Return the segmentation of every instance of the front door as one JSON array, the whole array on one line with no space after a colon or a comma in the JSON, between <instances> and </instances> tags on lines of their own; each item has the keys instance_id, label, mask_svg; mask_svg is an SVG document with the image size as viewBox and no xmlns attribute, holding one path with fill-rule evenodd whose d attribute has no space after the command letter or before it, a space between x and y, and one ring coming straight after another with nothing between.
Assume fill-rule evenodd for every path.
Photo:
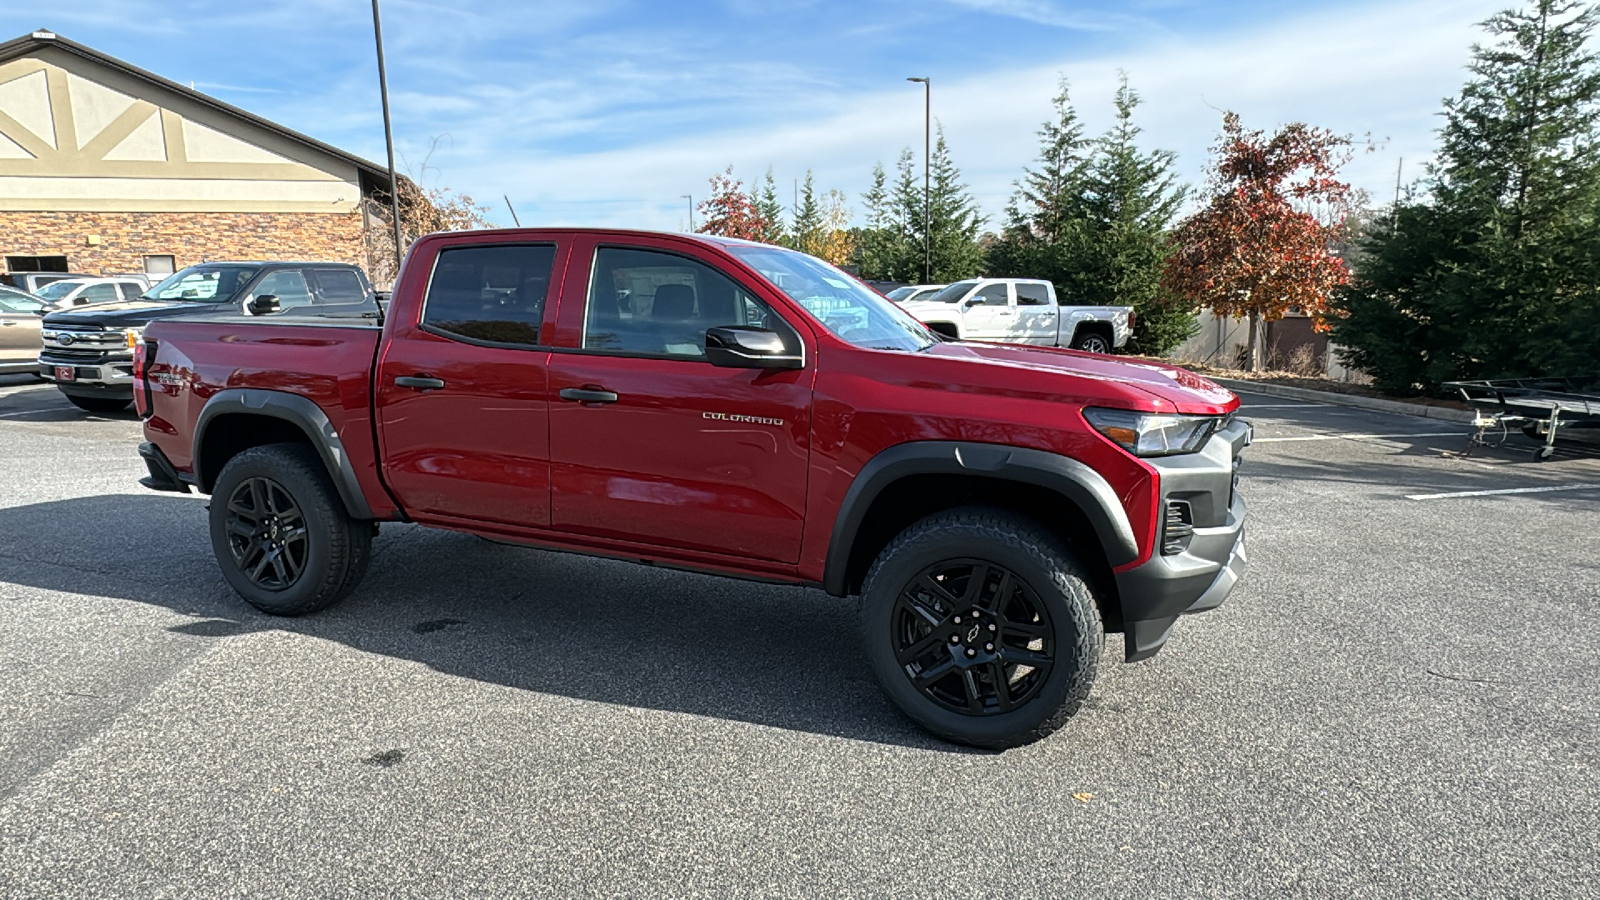
<instances>
[{"instance_id":1,"label":"front door","mask_svg":"<svg viewBox=\"0 0 1600 900\"><path fill-rule=\"evenodd\" d=\"M788 371L719 368L706 361L703 348L707 327L748 324L778 331L797 353L803 351L800 332L745 286L672 241L643 239L628 246L602 246L594 251L588 291L563 302L562 335L572 332L579 347L554 353L549 367L553 527L577 534L785 563L797 562L803 523L813 367Z\"/></svg>"},{"instance_id":2,"label":"front door","mask_svg":"<svg viewBox=\"0 0 1600 900\"><path fill-rule=\"evenodd\" d=\"M1014 312L1010 305L1009 284L1002 282L984 285L962 302L966 308L963 321L965 338L988 341L1012 341L1017 339L1012 333L1016 322Z\"/></svg>"},{"instance_id":3,"label":"front door","mask_svg":"<svg viewBox=\"0 0 1600 900\"><path fill-rule=\"evenodd\" d=\"M548 290L564 253L553 243L442 247L433 262L420 319L412 323L397 323L374 377L386 479L403 508L418 520L464 520L539 527L549 523L548 351L540 343ZM408 266L427 266L428 260L412 259Z\"/></svg>"},{"instance_id":4,"label":"front door","mask_svg":"<svg viewBox=\"0 0 1600 900\"><path fill-rule=\"evenodd\" d=\"M1037 282L1016 282L1014 286L1016 304L1015 309L1019 342L1053 347L1057 342L1058 325L1058 311L1051 299L1050 290L1046 284Z\"/></svg>"}]
</instances>

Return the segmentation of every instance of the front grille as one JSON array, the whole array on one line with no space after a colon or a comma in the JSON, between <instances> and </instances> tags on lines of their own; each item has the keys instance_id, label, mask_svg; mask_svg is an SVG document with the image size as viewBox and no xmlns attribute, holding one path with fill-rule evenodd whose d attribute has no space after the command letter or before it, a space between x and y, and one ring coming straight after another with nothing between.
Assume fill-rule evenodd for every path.
<instances>
[{"instance_id":1,"label":"front grille","mask_svg":"<svg viewBox=\"0 0 1600 900\"><path fill-rule=\"evenodd\" d=\"M1175 555L1183 553L1188 547L1194 532L1193 512L1189 502L1182 500L1168 500L1165 507L1162 548L1162 555Z\"/></svg>"},{"instance_id":2,"label":"front grille","mask_svg":"<svg viewBox=\"0 0 1600 900\"><path fill-rule=\"evenodd\" d=\"M46 349L68 351L102 351L114 349L127 349L127 338L122 331L100 331L65 328L46 328L41 331L41 342Z\"/></svg>"},{"instance_id":3,"label":"front grille","mask_svg":"<svg viewBox=\"0 0 1600 900\"><path fill-rule=\"evenodd\" d=\"M95 349L64 349L52 347L46 347L40 358L41 362L53 364L72 364L77 363L98 364L107 361L108 354L103 351Z\"/></svg>"}]
</instances>

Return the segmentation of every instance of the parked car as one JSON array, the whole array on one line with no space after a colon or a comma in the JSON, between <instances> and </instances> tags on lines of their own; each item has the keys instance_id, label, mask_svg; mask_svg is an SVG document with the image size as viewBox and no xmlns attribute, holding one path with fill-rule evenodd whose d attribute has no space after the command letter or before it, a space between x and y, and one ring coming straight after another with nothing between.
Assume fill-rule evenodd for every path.
<instances>
[{"instance_id":1,"label":"parked car","mask_svg":"<svg viewBox=\"0 0 1600 900\"><path fill-rule=\"evenodd\" d=\"M920 299L926 299L944 289L947 285L906 285L894 289L884 294L888 299L902 304Z\"/></svg>"},{"instance_id":2,"label":"parked car","mask_svg":"<svg viewBox=\"0 0 1600 900\"><path fill-rule=\"evenodd\" d=\"M40 323L42 318L43 302L31 294L5 287L0 287L0 374L13 374L37 371L36 355L40 344Z\"/></svg>"},{"instance_id":3,"label":"parked car","mask_svg":"<svg viewBox=\"0 0 1600 900\"><path fill-rule=\"evenodd\" d=\"M49 311L56 311L89 304L136 299L149 287L144 281L123 277L80 277L55 281L40 288L36 295L46 302Z\"/></svg>"},{"instance_id":4,"label":"parked car","mask_svg":"<svg viewBox=\"0 0 1600 900\"><path fill-rule=\"evenodd\" d=\"M1131 307L1060 306L1051 281L1011 278L981 278L955 282L939 292L901 306L931 329L955 340L989 341L1072 348L1097 353L1109 353L1125 345L1132 332L1135 317Z\"/></svg>"},{"instance_id":5,"label":"parked car","mask_svg":"<svg viewBox=\"0 0 1600 900\"><path fill-rule=\"evenodd\" d=\"M358 266L326 262L257 262L212 262L190 267L171 275L136 299L94 304L48 314L44 319L37 368L42 377L54 382L74 405L91 412L115 412L126 408L133 401L132 376L133 354L146 325L157 319L214 314L223 309L237 313L311 307L326 315L377 319L380 314L368 278Z\"/></svg>"},{"instance_id":6,"label":"parked car","mask_svg":"<svg viewBox=\"0 0 1600 900\"><path fill-rule=\"evenodd\" d=\"M14 288L29 293L36 294L40 288L53 282L68 279L92 278L97 277L86 273L52 272L0 272L0 285Z\"/></svg>"},{"instance_id":7,"label":"parked car","mask_svg":"<svg viewBox=\"0 0 1600 900\"><path fill-rule=\"evenodd\" d=\"M353 591L369 565L376 523L406 521L517 543L779 583L817 585L840 597L858 594L865 652L886 695L917 722L946 739L996 749L1033 741L1062 725L1088 697L1107 632L1122 632L1129 662L1155 655L1180 616L1220 605L1244 570L1243 501L1234 489L1237 459L1251 437L1234 394L1184 369L1020 346L942 342L890 302L828 263L791 250L718 237L603 230L519 229L431 234L411 247L382 326L285 314L166 319L150 324L135 366L149 488L209 493L210 541L226 581L250 604L273 615L313 614Z\"/></svg>"}]
</instances>

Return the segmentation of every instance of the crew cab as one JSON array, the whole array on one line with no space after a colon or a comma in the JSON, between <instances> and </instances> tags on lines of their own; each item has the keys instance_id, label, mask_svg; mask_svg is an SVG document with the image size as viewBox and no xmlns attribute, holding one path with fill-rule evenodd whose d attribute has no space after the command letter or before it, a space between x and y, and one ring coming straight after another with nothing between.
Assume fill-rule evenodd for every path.
<instances>
[{"instance_id":1,"label":"crew cab","mask_svg":"<svg viewBox=\"0 0 1600 900\"><path fill-rule=\"evenodd\" d=\"M1058 303L1054 285L1046 280L1011 278L980 278L955 282L937 293L920 295L901 302L902 307L935 332L959 340L987 341L1071 348L1105 355L1126 345L1136 320L1131 306L1064 306Z\"/></svg>"},{"instance_id":2,"label":"crew cab","mask_svg":"<svg viewBox=\"0 0 1600 900\"><path fill-rule=\"evenodd\" d=\"M1032 741L1062 725L1089 695L1108 633L1121 633L1127 661L1155 655L1181 615L1218 606L1246 568L1236 464L1251 435L1234 395L1189 371L1065 350L941 340L882 297L826 262L782 248L717 237L610 230L521 229L427 235L411 247L382 322L314 317L306 307L263 316L220 315L153 322L138 350L135 374L148 488L208 493L211 545L225 579L251 605L273 615L313 614L358 588L380 523L411 522L521 544L857 595L864 650L883 690L914 721L949 740L996 749Z\"/></svg>"},{"instance_id":3,"label":"crew cab","mask_svg":"<svg viewBox=\"0 0 1600 900\"><path fill-rule=\"evenodd\" d=\"M180 270L133 299L117 301L114 293L104 302L48 314L39 333L42 349L37 361L39 376L54 382L69 401L85 411L105 413L121 411L133 402L133 353L149 322L170 318L212 314L225 307L244 314L298 307L314 308L325 316L377 317L378 309L371 284L358 266L329 262L207 262Z\"/></svg>"}]
</instances>

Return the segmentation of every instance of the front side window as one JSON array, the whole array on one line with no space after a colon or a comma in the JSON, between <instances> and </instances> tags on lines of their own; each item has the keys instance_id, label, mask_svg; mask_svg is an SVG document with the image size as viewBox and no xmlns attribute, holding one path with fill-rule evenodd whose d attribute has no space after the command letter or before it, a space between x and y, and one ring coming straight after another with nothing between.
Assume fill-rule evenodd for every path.
<instances>
[{"instance_id":1,"label":"front side window","mask_svg":"<svg viewBox=\"0 0 1600 900\"><path fill-rule=\"evenodd\" d=\"M973 297L979 304L987 306L1009 306L1008 287L1006 283L998 283L984 286Z\"/></svg>"},{"instance_id":2,"label":"front side window","mask_svg":"<svg viewBox=\"0 0 1600 900\"><path fill-rule=\"evenodd\" d=\"M262 278L253 289L251 293L253 297L273 296L277 297L280 310L310 305L313 301L302 272L293 268L271 272Z\"/></svg>"},{"instance_id":3,"label":"front side window","mask_svg":"<svg viewBox=\"0 0 1600 900\"><path fill-rule=\"evenodd\" d=\"M802 253L764 245L729 245L728 251L754 269L769 282L803 308L834 335L856 346L873 349L921 351L938 341L924 326L894 304L845 273L823 261Z\"/></svg>"},{"instance_id":4,"label":"front side window","mask_svg":"<svg viewBox=\"0 0 1600 900\"><path fill-rule=\"evenodd\" d=\"M42 309L44 304L36 298L20 293L0 290L0 311L13 314L38 314Z\"/></svg>"},{"instance_id":5,"label":"front side window","mask_svg":"<svg viewBox=\"0 0 1600 900\"><path fill-rule=\"evenodd\" d=\"M422 327L442 336L518 346L537 346L555 253L554 245L502 245L442 249L436 261L424 303Z\"/></svg>"},{"instance_id":6,"label":"front side window","mask_svg":"<svg viewBox=\"0 0 1600 900\"><path fill-rule=\"evenodd\" d=\"M173 274L142 295L148 299L220 303L230 301L259 272L259 267L221 265L190 267Z\"/></svg>"},{"instance_id":7,"label":"front side window","mask_svg":"<svg viewBox=\"0 0 1600 900\"><path fill-rule=\"evenodd\" d=\"M583 347L587 349L625 352L637 355L704 359L705 331L716 326L747 326L779 331L791 351L799 353L799 336L765 304L712 267L688 258L658 251L602 247L596 252L587 304Z\"/></svg>"},{"instance_id":8,"label":"front side window","mask_svg":"<svg viewBox=\"0 0 1600 900\"><path fill-rule=\"evenodd\" d=\"M120 299L116 283L98 283L87 286L74 300L74 304L81 304L114 301Z\"/></svg>"},{"instance_id":9,"label":"front side window","mask_svg":"<svg viewBox=\"0 0 1600 900\"><path fill-rule=\"evenodd\" d=\"M140 286L132 282L121 282L117 286L123 300L132 300L137 298L142 292Z\"/></svg>"}]
</instances>

